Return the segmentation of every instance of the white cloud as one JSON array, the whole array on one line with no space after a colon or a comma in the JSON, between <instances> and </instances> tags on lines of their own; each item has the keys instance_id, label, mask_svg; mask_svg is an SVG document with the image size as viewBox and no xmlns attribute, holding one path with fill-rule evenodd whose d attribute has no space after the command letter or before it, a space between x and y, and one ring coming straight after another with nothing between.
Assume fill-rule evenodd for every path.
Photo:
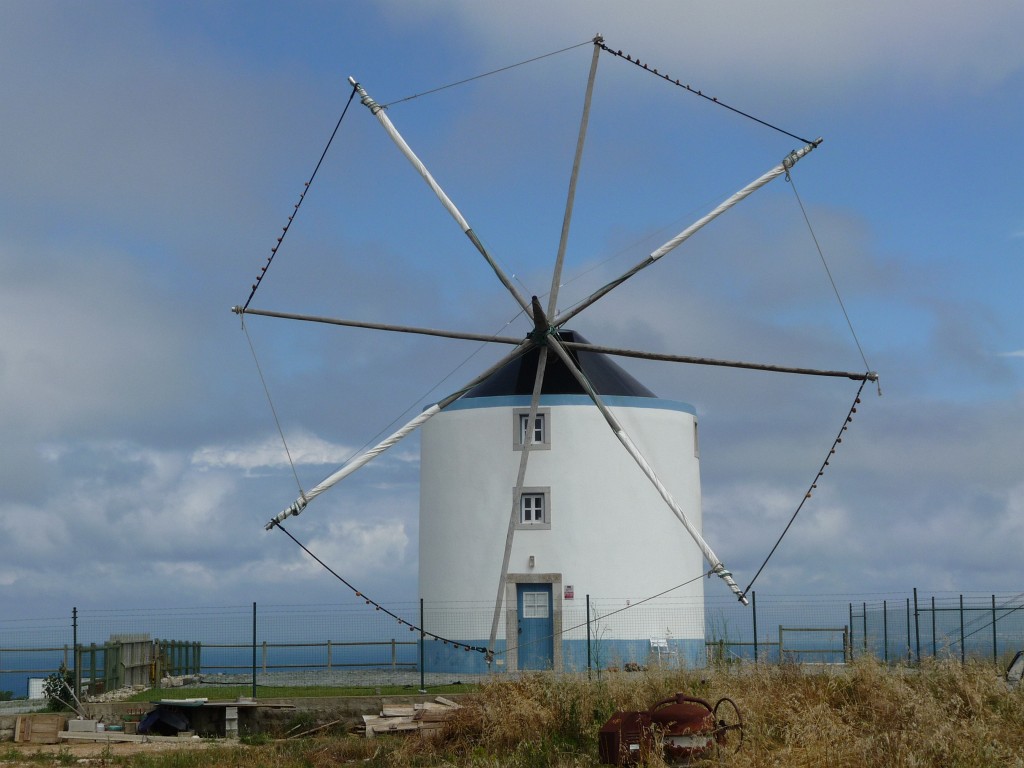
<instances>
[{"instance_id":1,"label":"white cloud","mask_svg":"<svg viewBox=\"0 0 1024 768\"><path fill-rule=\"evenodd\" d=\"M1024 20L1019 4L1006 0L986 4L984 12L955 0L888 3L879 1L824 6L811 0L790 0L768 4L748 0L726 4L661 1L626 6L613 0L574 0L553 5L540 2L509 4L463 1L412 7L405 3L392 4L395 23L420 24L423 16L446 17L493 59L524 52L523 36L507 35L507 29L522 27L522 18L544 18L544 24L531 26L532 52L581 41L600 31L611 47L640 56L663 69L685 65L679 76L700 76L708 84L730 81L731 87L749 87L753 73L769 73L779 88L813 90L819 104L829 90L836 101L848 96L850 87L877 86L881 92L891 82L927 84L932 90L987 86L1020 70L1024 59L1015 35Z\"/></svg>"},{"instance_id":2,"label":"white cloud","mask_svg":"<svg viewBox=\"0 0 1024 768\"><path fill-rule=\"evenodd\" d=\"M341 466L354 455L355 449L349 446L332 443L308 432L287 437L287 453L279 437L274 436L242 445L216 445L204 446L195 451L191 458L192 464L202 468L240 469L246 472L272 468L277 469L289 467L288 455L296 465L320 465Z\"/></svg>"}]
</instances>

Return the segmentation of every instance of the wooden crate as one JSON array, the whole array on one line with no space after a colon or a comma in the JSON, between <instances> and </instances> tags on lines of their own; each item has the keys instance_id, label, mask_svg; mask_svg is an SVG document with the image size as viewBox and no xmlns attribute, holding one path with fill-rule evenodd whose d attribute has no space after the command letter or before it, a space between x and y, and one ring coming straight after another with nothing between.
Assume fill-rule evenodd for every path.
<instances>
[{"instance_id":1,"label":"wooden crate","mask_svg":"<svg viewBox=\"0 0 1024 768\"><path fill-rule=\"evenodd\" d=\"M15 733L15 743L54 744L59 743L59 733L64 730L67 719L63 714L32 714L30 715L19 715L16 720Z\"/></svg>"}]
</instances>

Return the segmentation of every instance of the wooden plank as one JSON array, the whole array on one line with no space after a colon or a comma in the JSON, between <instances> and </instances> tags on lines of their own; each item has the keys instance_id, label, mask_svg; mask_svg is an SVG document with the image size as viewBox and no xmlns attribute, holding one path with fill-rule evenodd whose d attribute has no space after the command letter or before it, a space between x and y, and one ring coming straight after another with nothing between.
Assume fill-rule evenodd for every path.
<instances>
[{"instance_id":1,"label":"wooden plank","mask_svg":"<svg viewBox=\"0 0 1024 768\"><path fill-rule=\"evenodd\" d=\"M58 714L34 714L30 715L21 715L17 717L15 728L15 741L22 743L45 744L55 744L59 742L59 732L65 726L66 720L65 716Z\"/></svg>"},{"instance_id":2,"label":"wooden plank","mask_svg":"<svg viewBox=\"0 0 1024 768\"><path fill-rule=\"evenodd\" d=\"M157 742L180 742L184 739L179 736L168 736L133 734L109 731L99 732L85 732L59 731L60 740L73 741L142 743Z\"/></svg>"},{"instance_id":3,"label":"wooden plank","mask_svg":"<svg viewBox=\"0 0 1024 768\"><path fill-rule=\"evenodd\" d=\"M416 708L413 706L385 706L381 712L381 717L412 717L416 712Z\"/></svg>"},{"instance_id":4,"label":"wooden plank","mask_svg":"<svg viewBox=\"0 0 1024 768\"><path fill-rule=\"evenodd\" d=\"M438 695L435 699L436 702L447 707L452 708L461 708L461 705L454 701Z\"/></svg>"}]
</instances>

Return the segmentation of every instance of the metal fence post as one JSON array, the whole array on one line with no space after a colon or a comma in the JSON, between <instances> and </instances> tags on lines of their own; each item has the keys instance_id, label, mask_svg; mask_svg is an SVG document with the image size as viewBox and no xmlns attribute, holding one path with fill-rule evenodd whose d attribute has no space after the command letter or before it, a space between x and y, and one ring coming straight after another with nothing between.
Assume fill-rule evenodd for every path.
<instances>
[{"instance_id":1,"label":"metal fence post","mask_svg":"<svg viewBox=\"0 0 1024 768\"><path fill-rule=\"evenodd\" d=\"M862 602L863 637L862 642L865 655L867 655L868 647L867 615L866 602Z\"/></svg>"},{"instance_id":2,"label":"metal fence post","mask_svg":"<svg viewBox=\"0 0 1024 768\"><path fill-rule=\"evenodd\" d=\"M933 659L937 656L936 623L936 619L935 598L933 594L931 598L931 612L932 634L932 641Z\"/></svg>"},{"instance_id":3,"label":"metal fence post","mask_svg":"<svg viewBox=\"0 0 1024 768\"><path fill-rule=\"evenodd\" d=\"M887 601L883 599L883 638L884 648L883 655L885 664L888 665L888 640L887 617Z\"/></svg>"},{"instance_id":4,"label":"metal fence post","mask_svg":"<svg viewBox=\"0 0 1024 768\"><path fill-rule=\"evenodd\" d=\"M588 679L590 679L592 667L591 650L591 620L590 597L589 592L586 596L586 613L587 611L586 622L587 650L587 661Z\"/></svg>"},{"instance_id":5,"label":"metal fence post","mask_svg":"<svg viewBox=\"0 0 1024 768\"><path fill-rule=\"evenodd\" d=\"M756 595L756 591L752 591L752 607L753 629L753 641L754 663L758 664L758 643L757 620Z\"/></svg>"},{"instance_id":6,"label":"metal fence post","mask_svg":"<svg viewBox=\"0 0 1024 768\"><path fill-rule=\"evenodd\" d=\"M850 653L851 661L853 658L853 626L854 628L853 619L852 602L850 602L848 606L849 610L849 625L848 623L849 631Z\"/></svg>"},{"instance_id":7,"label":"metal fence post","mask_svg":"<svg viewBox=\"0 0 1024 768\"><path fill-rule=\"evenodd\" d=\"M916 587L913 588L914 608L915 642L916 652L916 660L919 665L921 661L920 644L919 617L919 613L917 589Z\"/></svg>"},{"instance_id":8,"label":"metal fence post","mask_svg":"<svg viewBox=\"0 0 1024 768\"><path fill-rule=\"evenodd\" d=\"M993 660L995 665L998 666L997 634L996 623L997 623L996 608L996 598L994 593L991 598L992 602L992 629L993 651Z\"/></svg>"},{"instance_id":9,"label":"metal fence post","mask_svg":"<svg viewBox=\"0 0 1024 768\"><path fill-rule=\"evenodd\" d=\"M257 676L257 609L255 600L252 605L252 679L251 688L252 698L256 700Z\"/></svg>"},{"instance_id":10,"label":"metal fence post","mask_svg":"<svg viewBox=\"0 0 1024 768\"><path fill-rule=\"evenodd\" d=\"M72 614L72 628L73 632L72 657L72 661L74 669L73 681L74 687L74 692L76 697L81 697L81 680L80 657L78 650L78 640L77 636L78 628L78 616L77 607L73 607Z\"/></svg>"},{"instance_id":11,"label":"metal fence post","mask_svg":"<svg viewBox=\"0 0 1024 768\"><path fill-rule=\"evenodd\" d=\"M959 597L960 621L960 634L961 656L961 662L963 666L965 663L965 634L964 619L963 596L961 593Z\"/></svg>"},{"instance_id":12,"label":"metal fence post","mask_svg":"<svg viewBox=\"0 0 1024 768\"><path fill-rule=\"evenodd\" d=\"M420 634L419 651L420 673L420 693L426 693L425 680L425 668L424 664L425 656L424 642L425 644L424 617L424 600L421 596L420 601Z\"/></svg>"},{"instance_id":13,"label":"metal fence post","mask_svg":"<svg viewBox=\"0 0 1024 768\"><path fill-rule=\"evenodd\" d=\"M906 600L906 623L907 627L906 658L908 662L911 660L911 623L910 600L909 596Z\"/></svg>"}]
</instances>

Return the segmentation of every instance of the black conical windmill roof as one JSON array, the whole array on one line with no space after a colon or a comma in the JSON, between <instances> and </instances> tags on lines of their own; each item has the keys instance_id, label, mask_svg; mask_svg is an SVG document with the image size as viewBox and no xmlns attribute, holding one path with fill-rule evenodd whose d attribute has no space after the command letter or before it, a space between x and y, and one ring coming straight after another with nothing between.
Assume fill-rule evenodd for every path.
<instances>
[{"instance_id":1,"label":"black conical windmill roof","mask_svg":"<svg viewBox=\"0 0 1024 768\"><path fill-rule=\"evenodd\" d=\"M655 394L604 354L569 348L570 354L599 395L656 398ZM540 348L536 347L525 354L507 364L465 394L462 398L478 398L522 395L530 396L533 391L539 358ZM557 355L549 353L542 388L542 395L582 395L587 393ZM559 332L559 338L567 342L589 343L580 333L564 330Z\"/></svg>"}]
</instances>

